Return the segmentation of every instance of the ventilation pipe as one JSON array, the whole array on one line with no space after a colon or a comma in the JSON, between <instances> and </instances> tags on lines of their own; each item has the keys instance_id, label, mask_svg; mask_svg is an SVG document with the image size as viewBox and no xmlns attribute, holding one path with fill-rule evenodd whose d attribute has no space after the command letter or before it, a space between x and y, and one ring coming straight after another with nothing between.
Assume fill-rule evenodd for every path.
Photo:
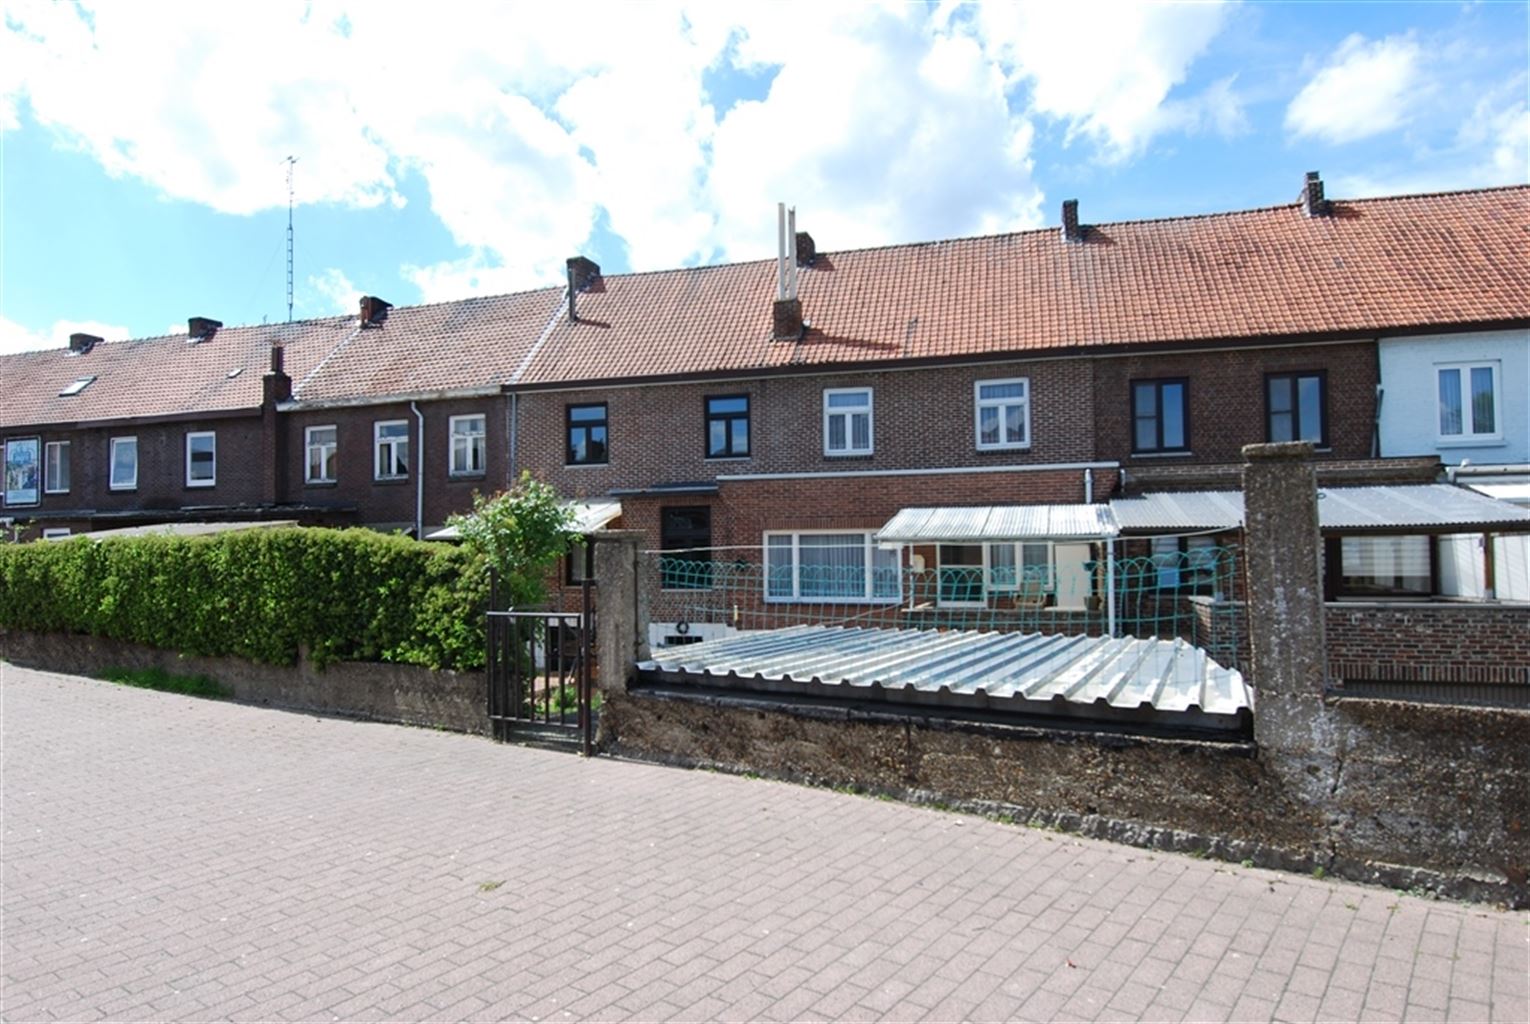
<instances>
[{"instance_id":1,"label":"ventilation pipe","mask_svg":"<svg viewBox=\"0 0 1530 1024\"><path fill-rule=\"evenodd\" d=\"M798 243L795 225L795 208L788 209L783 202L778 204L777 296L773 304L773 340L799 340L802 336L804 327L801 302L798 296Z\"/></svg>"}]
</instances>

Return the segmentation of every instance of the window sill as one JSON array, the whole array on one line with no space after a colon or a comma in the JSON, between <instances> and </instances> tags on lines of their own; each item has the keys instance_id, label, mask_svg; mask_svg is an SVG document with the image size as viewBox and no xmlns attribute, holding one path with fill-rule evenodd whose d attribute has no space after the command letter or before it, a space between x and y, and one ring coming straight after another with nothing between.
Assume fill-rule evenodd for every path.
<instances>
[{"instance_id":1,"label":"window sill","mask_svg":"<svg viewBox=\"0 0 1530 1024\"><path fill-rule=\"evenodd\" d=\"M1130 457L1134 459L1159 459L1194 458L1194 452L1189 450L1177 451L1139 452L1133 451Z\"/></svg>"},{"instance_id":2,"label":"window sill","mask_svg":"<svg viewBox=\"0 0 1530 1024\"><path fill-rule=\"evenodd\" d=\"M189 482L184 485L183 490L207 490L216 487L216 481L211 482L205 482L195 483Z\"/></svg>"},{"instance_id":3,"label":"window sill","mask_svg":"<svg viewBox=\"0 0 1530 1024\"><path fill-rule=\"evenodd\" d=\"M109 491L113 493L129 493L136 492L137 489L136 484L129 486L109 486Z\"/></svg>"},{"instance_id":4,"label":"window sill","mask_svg":"<svg viewBox=\"0 0 1530 1024\"><path fill-rule=\"evenodd\" d=\"M448 482L481 482L487 478L486 472L478 472L476 473L451 473L448 478Z\"/></svg>"},{"instance_id":5,"label":"window sill","mask_svg":"<svg viewBox=\"0 0 1530 1024\"><path fill-rule=\"evenodd\" d=\"M70 493L67 489L65 490L46 490L42 493L46 496L65 495Z\"/></svg>"},{"instance_id":6,"label":"window sill","mask_svg":"<svg viewBox=\"0 0 1530 1024\"><path fill-rule=\"evenodd\" d=\"M565 463L563 469L580 469L603 468L609 466L609 462L590 462L586 463Z\"/></svg>"},{"instance_id":7,"label":"window sill","mask_svg":"<svg viewBox=\"0 0 1530 1024\"><path fill-rule=\"evenodd\" d=\"M836 452L826 452L824 454L824 458L828 459L843 460L868 460L872 459L875 451Z\"/></svg>"},{"instance_id":8,"label":"window sill","mask_svg":"<svg viewBox=\"0 0 1530 1024\"><path fill-rule=\"evenodd\" d=\"M736 462L749 461L753 455L746 454L744 455L714 456L706 456L704 461L711 462Z\"/></svg>"},{"instance_id":9,"label":"window sill","mask_svg":"<svg viewBox=\"0 0 1530 1024\"><path fill-rule=\"evenodd\" d=\"M333 488L338 486L338 481L334 479L329 479L325 480L305 480L303 486L311 488Z\"/></svg>"},{"instance_id":10,"label":"window sill","mask_svg":"<svg viewBox=\"0 0 1530 1024\"><path fill-rule=\"evenodd\" d=\"M394 477L378 478L374 477L373 484L379 486L388 486L405 485L410 482L409 477Z\"/></svg>"},{"instance_id":11,"label":"window sill","mask_svg":"<svg viewBox=\"0 0 1530 1024\"><path fill-rule=\"evenodd\" d=\"M990 445L976 445L975 448L978 453L983 454L990 453L1023 452L1031 450L1032 445L1028 443L1024 444Z\"/></svg>"},{"instance_id":12,"label":"window sill","mask_svg":"<svg viewBox=\"0 0 1530 1024\"><path fill-rule=\"evenodd\" d=\"M1442 448L1498 447L1504 447L1507 443L1501 434L1483 435L1479 437L1452 437L1448 439L1443 438L1437 439L1436 446Z\"/></svg>"}]
</instances>

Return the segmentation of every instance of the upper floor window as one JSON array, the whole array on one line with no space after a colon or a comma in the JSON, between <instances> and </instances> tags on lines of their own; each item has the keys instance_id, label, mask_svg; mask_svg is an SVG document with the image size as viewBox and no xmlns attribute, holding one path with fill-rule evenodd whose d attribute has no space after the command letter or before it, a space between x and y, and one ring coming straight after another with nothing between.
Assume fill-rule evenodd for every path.
<instances>
[{"instance_id":1,"label":"upper floor window","mask_svg":"<svg viewBox=\"0 0 1530 1024\"><path fill-rule=\"evenodd\" d=\"M138 469L138 446L136 437L115 437L110 439L109 486L110 490L130 490L136 488Z\"/></svg>"},{"instance_id":2,"label":"upper floor window","mask_svg":"<svg viewBox=\"0 0 1530 1024\"><path fill-rule=\"evenodd\" d=\"M850 455L867 455L873 453L873 392L871 388L851 388L847 389L825 389L823 393L824 439L824 452L826 456Z\"/></svg>"},{"instance_id":3,"label":"upper floor window","mask_svg":"<svg viewBox=\"0 0 1530 1024\"><path fill-rule=\"evenodd\" d=\"M70 441L52 441L45 445L45 492L52 494L68 493L70 489Z\"/></svg>"},{"instance_id":4,"label":"upper floor window","mask_svg":"<svg viewBox=\"0 0 1530 1024\"><path fill-rule=\"evenodd\" d=\"M216 484L216 436L214 432L188 432L186 436L186 487L210 487Z\"/></svg>"},{"instance_id":5,"label":"upper floor window","mask_svg":"<svg viewBox=\"0 0 1530 1024\"><path fill-rule=\"evenodd\" d=\"M374 468L374 478L378 480L405 479L409 472L409 426L407 420L393 421L379 421L374 424L375 455Z\"/></svg>"},{"instance_id":6,"label":"upper floor window","mask_svg":"<svg viewBox=\"0 0 1530 1024\"><path fill-rule=\"evenodd\" d=\"M749 395L711 396L705 399L705 418L708 458L738 458L750 456L750 416Z\"/></svg>"},{"instance_id":7,"label":"upper floor window","mask_svg":"<svg viewBox=\"0 0 1530 1024\"><path fill-rule=\"evenodd\" d=\"M305 482L310 483L336 483L337 427L333 425L308 427L305 431L306 460L305 465Z\"/></svg>"},{"instance_id":8,"label":"upper floor window","mask_svg":"<svg viewBox=\"0 0 1530 1024\"><path fill-rule=\"evenodd\" d=\"M605 403L573 405L567 406L567 447L566 456L568 465L595 465L608 463L608 428L607 407Z\"/></svg>"},{"instance_id":9,"label":"upper floor window","mask_svg":"<svg viewBox=\"0 0 1530 1024\"><path fill-rule=\"evenodd\" d=\"M1308 441L1321 448L1328 445L1326 410L1326 374L1319 372L1267 374L1266 379L1267 439L1271 442Z\"/></svg>"},{"instance_id":10,"label":"upper floor window","mask_svg":"<svg viewBox=\"0 0 1530 1024\"><path fill-rule=\"evenodd\" d=\"M1444 441L1496 439L1501 436L1497 415L1498 367L1495 362L1441 366L1436 367L1439 402L1439 438Z\"/></svg>"},{"instance_id":11,"label":"upper floor window","mask_svg":"<svg viewBox=\"0 0 1530 1024\"><path fill-rule=\"evenodd\" d=\"M485 474L486 433L486 417L480 414L451 417L449 421L450 449L450 474L454 476L475 476Z\"/></svg>"},{"instance_id":12,"label":"upper floor window","mask_svg":"<svg viewBox=\"0 0 1530 1024\"><path fill-rule=\"evenodd\" d=\"M1134 381L1132 385L1133 451L1137 453L1180 452L1188 450L1187 402L1188 383L1183 379Z\"/></svg>"},{"instance_id":13,"label":"upper floor window","mask_svg":"<svg viewBox=\"0 0 1530 1024\"><path fill-rule=\"evenodd\" d=\"M39 437L7 439L3 444L4 464L4 505L9 506L37 505L40 501L40 491L44 482L44 467L41 460L42 451Z\"/></svg>"},{"instance_id":14,"label":"upper floor window","mask_svg":"<svg viewBox=\"0 0 1530 1024\"><path fill-rule=\"evenodd\" d=\"M976 445L979 450L992 450L1026 448L1030 445L1029 400L1028 378L975 381L975 415Z\"/></svg>"}]
</instances>

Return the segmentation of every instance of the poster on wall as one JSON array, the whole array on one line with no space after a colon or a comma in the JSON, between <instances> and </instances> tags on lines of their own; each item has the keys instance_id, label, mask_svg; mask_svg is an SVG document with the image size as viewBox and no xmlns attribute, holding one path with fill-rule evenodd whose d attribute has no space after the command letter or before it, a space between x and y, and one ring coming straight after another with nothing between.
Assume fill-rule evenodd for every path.
<instances>
[{"instance_id":1,"label":"poster on wall","mask_svg":"<svg viewBox=\"0 0 1530 1024\"><path fill-rule=\"evenodd\" d=\"M40 458L40 438L26 438L22 439L10 439L5 442L4 481L4 502L6 506L38 505L40 497L42 468Z\"/></svg>"}]
</instances>

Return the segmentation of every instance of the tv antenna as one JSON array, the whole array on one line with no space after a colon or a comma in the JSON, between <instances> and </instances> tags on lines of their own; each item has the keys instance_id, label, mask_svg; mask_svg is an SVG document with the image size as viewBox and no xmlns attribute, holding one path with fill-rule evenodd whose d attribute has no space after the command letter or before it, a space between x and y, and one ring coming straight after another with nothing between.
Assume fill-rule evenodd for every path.
<instances>
[{"instance_id":1,"label":"tv antenna","mask_svg":"<svg viewBox=\"0 0 1530 1024\"><path fill-rule=\"evenodd\" d=\"M286 278L287 322L291 322L293 318L294 292L294 236L293 221L294 191L293 180L294 166L297 161L297 157L289 155L284 161L287 165L286 177L288 196L288 221L286 235Z\"/></svg>"}]
</instances>

